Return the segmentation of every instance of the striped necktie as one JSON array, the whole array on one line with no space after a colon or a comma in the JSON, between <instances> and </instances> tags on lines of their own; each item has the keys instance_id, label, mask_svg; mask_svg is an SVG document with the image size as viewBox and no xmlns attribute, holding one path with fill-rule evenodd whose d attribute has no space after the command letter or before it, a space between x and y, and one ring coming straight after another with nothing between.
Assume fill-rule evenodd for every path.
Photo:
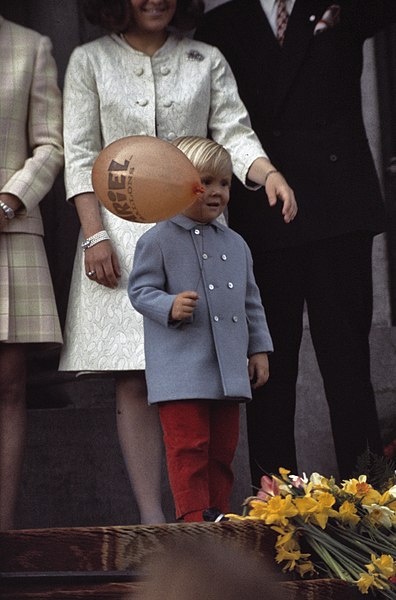
<instances>
[{"instance_id":1,"label":"striped necktie","mask_svg":"<svg viewBox=\"0 0 396 600\"><path fill-rule=\"evenodd\" d=\"M276 19L277 37L280 45L282 46L284 41L285 34L287 26L289 15L286 8L286 0L277 0L277 17Z\"/></svg>"}]
</instances>

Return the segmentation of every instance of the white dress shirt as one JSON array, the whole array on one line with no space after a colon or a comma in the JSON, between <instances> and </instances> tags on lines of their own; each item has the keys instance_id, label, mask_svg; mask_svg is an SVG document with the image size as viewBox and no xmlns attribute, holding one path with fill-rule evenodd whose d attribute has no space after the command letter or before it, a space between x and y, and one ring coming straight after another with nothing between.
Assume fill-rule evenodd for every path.
<instances>
[{"instance_id":1,"label":"white dress shirt","mask_svg":"<svg viewBox=\"0 0 396 600\"><path fill-rule=\"evenodd\" d=\"M261 4L269 22L274 33L276 36L276 26L277 4L277 0L260 0ZM295 0L285 0L286 4L286 8L290 16L295 3Z\"/></svg>"}]
</instances>

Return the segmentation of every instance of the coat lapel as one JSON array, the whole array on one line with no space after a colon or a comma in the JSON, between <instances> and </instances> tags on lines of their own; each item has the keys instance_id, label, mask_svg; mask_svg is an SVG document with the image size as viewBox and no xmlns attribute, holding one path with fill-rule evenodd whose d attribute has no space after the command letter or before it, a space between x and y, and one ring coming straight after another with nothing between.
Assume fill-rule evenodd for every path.
<instances>
[{"instance_id":1,"label":"coat lapel","mask_svg":"<svg viewBox=\"0 0 396 600\"><path fill-rule=\"evenodd\" d=\"M289 19L279 65L279 72L278 85L275 91L275 104L279 109L289 90L299 70L307 51L314 39L314 29L316 24L326 9L330 2L329 0L296 0L294 7Z\"/></svg>"}]
</instances>

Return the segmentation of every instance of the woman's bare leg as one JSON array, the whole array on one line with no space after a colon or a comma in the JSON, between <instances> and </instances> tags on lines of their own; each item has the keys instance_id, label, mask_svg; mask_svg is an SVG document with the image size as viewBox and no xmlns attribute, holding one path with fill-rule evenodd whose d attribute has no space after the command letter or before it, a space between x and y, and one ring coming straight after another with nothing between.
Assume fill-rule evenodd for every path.
<instances>
[{"instance_id":1,"label":"woman's bare leg","mask_svg":"<svg viewBox=\"0 0 396 600\"><path fill-rule=\"evenodd\" d=\"M2 344L0 346L0 530L12 529L14 525L14 514L21 475L26 433L27 412L26 407L26 359L25 346L21 344Z\"/></svg>"},{"instance_id":2,"label":"woman's bare leg","mask_svg":"<svg viewBox=\"0 0 396 600\"><path fill-rule=\"evenodd\" d=\"M162 439L162 435L157 407L147 405L147 393L144 372L138 371L117 375L116 388L117 425L120 444L130 480L139 509L142 524L156 524L165 522L161 501Z\"/></svg>"}]
</instances>

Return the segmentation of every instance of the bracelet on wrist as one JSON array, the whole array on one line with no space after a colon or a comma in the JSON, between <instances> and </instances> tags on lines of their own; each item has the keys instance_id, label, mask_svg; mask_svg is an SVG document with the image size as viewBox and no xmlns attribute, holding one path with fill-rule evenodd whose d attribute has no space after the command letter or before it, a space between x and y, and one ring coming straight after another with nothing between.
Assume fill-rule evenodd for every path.
<instances>
[{"instance_id":1,"label":"bracelet on wrist","mask_svg":"<svg viewBox=\"0 0 396 600\"><path fill-rule=\"evenodd\" d=\"M15 217L15 213L13 209L5 203L4 202L0 200L0 207L4 213L7 219L11 220L12 219Z\"/></svg>"},{"instance_id":2,"label":"bracelet on wrist","mask_svg":"<svg viewBox=\"0 0 396 600\"><path fill-rule=\"evenodd\" d=\"M267 172L267 173L264 180L264 188L270 175L275 173L279 173L280 172L276 169L272 169Z\"/></svg>"},{"instance_id":3,"label":"bracelet on wrist","mask_svg":"<svg viewBox=\"0 0 396 600\"><path fill-rule=\"evenodd\" d=\"M106 231L102 230L84 240L81 244L82 249L83 248L84 252L88 249L102 241L109 240L110 238Z\"/></svg>"}]
</instances>

